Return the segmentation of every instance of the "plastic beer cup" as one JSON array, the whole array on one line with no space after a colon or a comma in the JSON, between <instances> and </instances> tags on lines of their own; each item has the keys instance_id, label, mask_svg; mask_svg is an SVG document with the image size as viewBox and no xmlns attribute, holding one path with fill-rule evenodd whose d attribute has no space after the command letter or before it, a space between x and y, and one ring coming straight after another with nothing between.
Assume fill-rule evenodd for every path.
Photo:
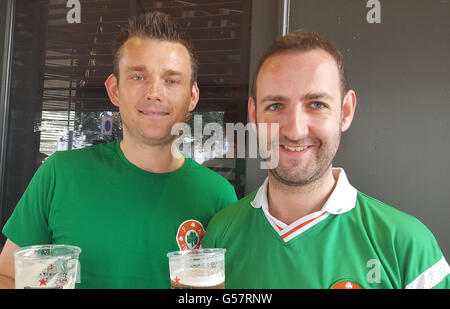
<instances>
[{"instance_id":1,"label":"plastic beer cup","mask_svg":"<svg viewBox=\"0 0 450 309\"><path fill-rule=\"evenodd\" d=\"M168 253L169 263L170 279L172 288L214 289L225 289L225 249L217 248L212 249L204 249L177 251Z\"/></svg>"},{"instance_id":2,"label":"plastic beer cup","mask_svg":"<svg viewBox=\"0 0 450 309\"><path fill-rule=\"evenodd\" d=\"M77 279L78 267L78 259L81 249L75 246L61 245L36 245L17 249L14 253L15 269L15 289L34 289L41 288L64 289L74 289Z\"/></svg>"}]
</instances>

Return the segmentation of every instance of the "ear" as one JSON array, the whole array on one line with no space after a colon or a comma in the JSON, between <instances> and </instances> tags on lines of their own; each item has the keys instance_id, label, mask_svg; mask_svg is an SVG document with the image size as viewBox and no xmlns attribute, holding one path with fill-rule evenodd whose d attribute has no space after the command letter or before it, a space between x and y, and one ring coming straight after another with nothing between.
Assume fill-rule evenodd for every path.
<instances>
[{"instance_id":1,"label":"ear","mask_svg":"<svg viewBox=\"0 0 450 309\"><path fill-rule=\"evenodd\" d=\"M189 107L189 112L194 110L198 102L199 98L199 89L197 83L198 82L194 82L192 86L191 93L191 97Z\"/></svg>"},{"instance_id":2,"label":"ear","mask_svg":"<svg viewBox=\"0 0 450 309\"><path fill-rule=\"evenodd\" d=\"M353 90L349 90L346 94L344 98L342 108L341 131L343 132L347 130L350 126L352 122L354 115L356 107L356 95L354 91Z\"/></svg>"},{"instance_id":3,"label":"ear","mask_svg":"<svg viewBox=\"0 0 450 309\"><path fill-rule=\"evenodd\" d=\"M111 73L105 82L105 86L109 97L112 104L118 107L119 107L119 95L118 82L116 77L113 73L112 75Z\"/></svg>"},{"instance_id":4,"label":"ear","mask_svg":"<svg viewBox=\"0 0 450 309\"><path fill-rule=\"evenodd\" d=\"M252 123L256 124L256 102L252 96L250 96L248 100L248 113L249 121Z\"/></svg>"}]
</instances>

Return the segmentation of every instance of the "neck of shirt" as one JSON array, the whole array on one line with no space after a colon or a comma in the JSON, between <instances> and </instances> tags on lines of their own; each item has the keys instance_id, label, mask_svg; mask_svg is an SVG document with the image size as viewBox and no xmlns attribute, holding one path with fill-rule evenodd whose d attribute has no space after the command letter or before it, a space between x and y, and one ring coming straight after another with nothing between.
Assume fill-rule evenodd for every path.
<instances>
[{"instance_id":1,"label":"neck of shirt","mask_svg":"<svg viewBox=\"0 0 450 309\"><path fill-rule=\"evenodd\" d=\"M330 215L338 215L349 211L355 207L357 191L349 182L343 169L341 168L333 168L333 176L336 180L336 185L332 193L319 211L316 211L306 215L296 220L290 224L286 224L276 218L270 213L267 195L268 181L268 177L258 191L254 199L250 204L255 208L261 208L265 216L271 225L284 241L287 242L322 221Z\"/></svg>"}]
</instances>

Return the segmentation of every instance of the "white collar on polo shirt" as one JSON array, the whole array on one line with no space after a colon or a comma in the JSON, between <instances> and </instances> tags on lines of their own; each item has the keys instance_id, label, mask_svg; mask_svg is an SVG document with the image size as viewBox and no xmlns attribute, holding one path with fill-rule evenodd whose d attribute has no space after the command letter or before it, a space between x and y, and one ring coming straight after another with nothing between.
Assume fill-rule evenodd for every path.
<instances>
[{"instance_id":1,"label":"white collar on polo shirt","mask_svg":"<svg viewBox=\"0 0 450 309\"><path fill-rule=\"evenodd\" d=\"M357 191L348 181L346 174L342 168L332 168L333 177L338 180L337 181L335 188L326 202L321 209L321 210L305 216L288 225L276 219L270 214L268 204L267 194L268 176L263 184L259 189L254 199L250 204L255 208L262 208L269 222L286 242L326 218L329 214L338 215L349 211L355 207Z\"/></svg>"},{"instance_id":2,"label":"white collar on polo shirt","mask_svg":"<svg viewBox=\"0 0 450 309\"><path fill-rule=\"evenodd\" d=\"M334 178L337 179L337 183L332 193L324 205L321 210L326 211L330 213L335 215L343 213L348 211L355 207L357 191L349 182L346 175L344 170L341 168L333 168L332 170ZM251 204L254 208L258 208L262 207L268 209L267 190L268 180L269 178L267 177L262 185L259 189L254 199Z\"/></svg>"}]
</instances>

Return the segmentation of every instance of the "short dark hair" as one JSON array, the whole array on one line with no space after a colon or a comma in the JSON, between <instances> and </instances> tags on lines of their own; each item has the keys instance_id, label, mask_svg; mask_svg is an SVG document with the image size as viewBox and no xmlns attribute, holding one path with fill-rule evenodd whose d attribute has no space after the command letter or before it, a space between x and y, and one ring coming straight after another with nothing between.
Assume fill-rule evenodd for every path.
<instances>
[{"instance_id":1,"label":"short dark hair","mask_svg":"<svg viewBox=\"0 0 450 309\"><path fill-rule=\"evenodd\" d=\"M339 70L341 90L341 96L344 96L349 89L348 83L344 67L343 56L335 46L328 40L313 32L308 30L300 29L279 38L269 47L261 59L254 75L251 94L256 100L256 81L260 70L265 61L270 57L284 52L293 51L308 51L317 49L321 49L329 53L335 60Z\"/></svg>"},{"instance_id":2,"label":"short dark hair","mask_svg":"<svg viewBox=\"0 0 450 309\"><path fill-rule=\"evenodd\" d=\"M187 50L190 56L191 64L191 84L197 81L197 74L199 63L195 48L190 40L185 33L180 30L179 26L172 17L164 13L154 11L139 15L133 18L129 19L128 23L125 27L121 27L120 31L116 36L112 44L113 60L113 73L119 81L119 65L121 49L125 42L134 37L179 43L183 45Z\"/></svg>"}]
</instances>

